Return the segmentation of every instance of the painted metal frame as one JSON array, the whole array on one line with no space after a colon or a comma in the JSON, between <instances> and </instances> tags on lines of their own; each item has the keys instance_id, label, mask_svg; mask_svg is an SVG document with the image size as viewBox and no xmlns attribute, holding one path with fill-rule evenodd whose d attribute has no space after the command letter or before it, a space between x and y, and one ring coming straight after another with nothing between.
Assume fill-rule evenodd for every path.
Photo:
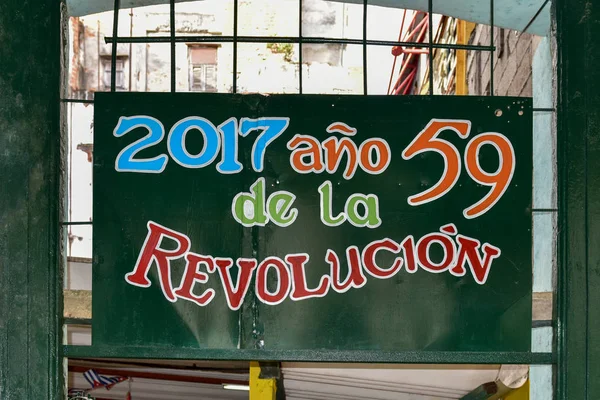
<instances>
[{"instance_id":1,"label":"painted metal frame","mask_svg":"<svg viewBox=\"0 0 600 400\"><path fill-rule=\"evenodd\" d=\"M223 350L181 350L177 349L167 352L155 348L121 347L119 355L135 358L192 358L215 359L282 360L290 361L315 360L344 362L443 363L508 363L549 364L554 362L553 353L542 353L520 352L502 354L474 353L452 353L436 352L416 353L408 352L382 353L378 355L354 351L332 352L290 351L283 352L253 351L231 353ZM367 20L368 0L363 0L363 39L302 37L302 0L299 0L299 36L292 37L238 36L238 0L234 0L233 17L233 36L177 36L172 28L169 36L151 37L118 37L118 17L121 0L114 0L113 36L105 38L106 43L112 46L112 61L114 71L118 43L170 43L171 55L171 91L175 92L175 76L176 66L174 62L175 42L198 43L207 42L218 43L233 42L233 92L237 93L237 48L238 43L292 43L297 44L302 55L302 43L311 43L359 44L363 46L363 94L368 95L367 69L368 45L389 46L407 46L428 49L429 54L433 54L434 49L439 48L481 51L490 51L493 60L494 51L494 0L490 0L490 25L492 29L489 46L450 44L437 44L430 40L424 43L367 40ZM93 346L65 346L65 355L71 357L109 357L116 348L105 348ZM433 0L428 0L429 37L433 37ZM170 21L171 29L175 24L175 0L170 0ZM493 62L490 69L490 96L494 96L493 79ZM66 221L62 225L90 225L94 222ZM111 76L111 92L116 91L116 80L114 72ZM429 95L433 96L432 74L429 74ZM300 94L302 91L302 67L299 71ZM555 110L533 108L533 112L546 112ZM549 211L533 209L533 213ZM430 71L433 59L429 57Z\"/></svg>"},{"instance_id":2,"label":"painted metal frame","mask_svg":"<svg viewBox=\"0 0 600 400\"><path fill-rule=\"evenodd\" d=\"M584 0L555 0L556 31L558 55L557 70L557 95L558 168L559 234L556 319L558 333L557 338L556 399L595 399L600 398L600 335L600 256L598 242L600 231L600 87L600 72L598 68L600 44L599 8Z\"/></svg>"},{"instance_id":3,"label":"painted metal frame","mask_svg":"<svg viewBox=\"0 0 600 400\"><path fill-rule=\"evenodd\" d=\"M266 361L299 362L316 362L353 363L385 363L408 364L554 364L556 361L552 353L515 352L464 352L416 351L389 352L313 350L222 350L187 348L165 348L134 346L64 346L64 356L72 358L129 358L152 359L180 359Z\"/></svg>"},{"instance_id":4,"label":"painted metal frame","mask_svg":"<svg viewBox=\"0 0 600 400\"><path fill-rule=\"evenodd\" d=\"M61 137L60 91L61 85L61 41L64 37L61 28L62 2L43 0L0 1L0 150L0 321L0 398L4 400L39 399L61 399L63 394L62 351L62 265L59 221L62 212L61 193L61 155L64 144Z\"/></svg>"},{"instance_id":5,"label":"painted metal frame","mask_svg":"<svg viewBox=\"0 0 600 400\"><path fill-rule=\"evenodd\" d=\"M209 354L181 349L155 354L143 348L103 348L71 346L62 347L62 286L59 215L61 208L59 193L61 140L59 100L60 80L60 9L63 3L44 0L9 0L0 2L0 24L3 34L0 51L3 67L0 71L0 125L4 131L0 135L0 167L0 186L5 194L0 201L0 215L3 222L0 240L0 293L2 300L0 311L0 397L4 399L63 399L61 365L62 357L109 356L181 358L211 358ZM558 106L557 110L559 158L559 253L556 314L557 336L556 357L543 353L489 355L452 353L389 354L387 362L465 362L556 363L557 399L596 399L600 397L600 381L596 379L600 371L600 314L594 307L600 301L600 250L598 246L600 200L600 114L600 72L597 67L600 10L588 0L554 0L558 48ZM315 354L325 361L350 361L349 355L332 352ZM292 354L263 353L247 355L255 360L261 358L300 359ZM371 359L366 355L361 359L366 362L387 361ZM233 43L244 41L234 34ZM298 43L309 43L307 37ZM79 223L67 221L62 225Z\"/></svg>"}]
</instances>

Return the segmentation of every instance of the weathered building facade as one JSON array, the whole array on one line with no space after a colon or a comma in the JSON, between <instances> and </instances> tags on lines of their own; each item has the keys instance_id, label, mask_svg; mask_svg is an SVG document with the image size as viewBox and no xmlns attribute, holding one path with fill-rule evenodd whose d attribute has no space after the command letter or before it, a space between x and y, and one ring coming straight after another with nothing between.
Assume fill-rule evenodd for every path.
<instances>
[{"instance_id":1,"label":"weathered building facade","mask_svg":"<svg viewBox=\"0 0 600 400\"><path fill-rule=\"evenodd\" d=\"M493 78L494 94L500 96L516 96L529 97L533 95L532 69L533 57L542 37L526 33L495 27L493 31L494 38L493 42L496 47L493 58ZM473 52L468 55L467 70L468 89L470 94L490 95L491 63L492 57L489 52ZM486 45L490 43L492 30L487 25L477 25L469 41L473 44Z\"/></svg>"},{"instance_id":2,"label":"weathered building facade","mask_svg":"<svg viewBox=\"0 0 600 400\"><path fill-rule=\"evenodd\" d=\"M112 13L108 12L70 19L71 52L69 86L74 97L89 98L94 91L106 91L110 86L111 46L104 39L112 35ZM298 79L300 57L297 45L280 43L244 43L238 45L237 56L238 92L299 93ZM361 46L336 44L305 44L302 49L303 93L362 94L363 71ZM232 92L233 48L232 43L176 43L176 91ZM170 46L159 43L134 43L117 45L116 84L118 91L144 91L157 92L170 90ZM358 39L362 37L362 7L358 5L308 0L303 3L303 34L307 36L334 37ZM298 34L298 10L295 1L286 0L273 3L263 0L239 1L239 35L294 36ZM177 5L175 23L177 36L231 36L233 32L232 2L208 1L197 1ZM169 7L163 5L120 10L119 36L169 36ZM372 48L370 60L371 94L385 93L392 60L389 49ZM376 14L379 23L370 34L390 40L397 34L400 12L387 9Z\"/></svg>"}]
</instances>

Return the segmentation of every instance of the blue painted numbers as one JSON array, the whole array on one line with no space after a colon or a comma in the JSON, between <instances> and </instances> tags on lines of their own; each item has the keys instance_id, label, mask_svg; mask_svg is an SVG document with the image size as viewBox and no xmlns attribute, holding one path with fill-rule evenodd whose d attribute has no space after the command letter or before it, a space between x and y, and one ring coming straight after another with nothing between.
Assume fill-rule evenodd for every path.
<instances>
[{"instance_id":1,"label":"blue painted numbers","mask_svg":"<svg viewBox=\"0 0 600 400\"><path fill-rule=\"evenodd\" d=\"M134 159L134 157L139 151L153 146L160 142L164 137L164 128L161 122L154 118L146 116L134 116L132 117L121 117L116 127L113 132L113 136L120 137L137 128L144 128L148 130L148 134L141 139L132 143L121 151L116 158L115 169L120 172L160 173L164 170L168 160L167 156L163 154L153 158L147 159Z\"/></svg>"},{"instance_id":2,"label":"blue painted numbers","mask_svg":"<svg viewBox=\"0 0 600 400\"><path fill-rule=\"evenodd\" d=\"M151 116L133 116L120 118L113 132L114 137L121 137L138 128L146 129L149 134L125 147L118 155L115 161L115 169L120 172L151 173L159 173L163 172L170 157L178 164L186 168L202 168L212 164L221 152L221 161L217 163L216 168L221 174L234 174L239 172L244 168L238 159L238 136L246 137L254 131L258 132L252 150L252 168L257 172L261 172L264 167L264 155L269 144L283 133L289 125L289 118L277 117L265 117L256 119L246 118L241 118L239 123L234 117L228 119L217 127L210 121L201 117L187 117L177 122L170 130L167 140L168 155L164 154L151 158L135 157L139 152L159 144L164 139L165 129L161 122ZM188 134L192 135L202 135L203 149L197 154L191 154L186 147L186 138Z\"/></svg>"}]
</instances>

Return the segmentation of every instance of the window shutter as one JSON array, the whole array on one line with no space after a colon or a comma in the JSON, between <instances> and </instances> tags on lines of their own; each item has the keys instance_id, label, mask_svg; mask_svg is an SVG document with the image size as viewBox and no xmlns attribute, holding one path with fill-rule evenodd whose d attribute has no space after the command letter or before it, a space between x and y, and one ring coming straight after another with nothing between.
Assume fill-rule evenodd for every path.
<instances>
[{"instance_id":1,"label":"window shutter","mask_svg":"<svg viewBox=\"0 0 600 400\"><path fill-rule=\"evenodd\" d=\"M202 91L204 89L203 86L203 70L201 65L196 65L198 66L193 66L192 75L192 90L198 91Z\"/></svg>"},{"instance_id":2,"label":"window shutter","mask_svg":"<svg viewBox=\"0 0 600 400\"><path fill-rule=\"evenodd\" d=\"M205 81L205 86L204 90L208 92L216 92L217 90L217 80L216 65L205 65L206 74Z\"/></svg>"}]
</instances>

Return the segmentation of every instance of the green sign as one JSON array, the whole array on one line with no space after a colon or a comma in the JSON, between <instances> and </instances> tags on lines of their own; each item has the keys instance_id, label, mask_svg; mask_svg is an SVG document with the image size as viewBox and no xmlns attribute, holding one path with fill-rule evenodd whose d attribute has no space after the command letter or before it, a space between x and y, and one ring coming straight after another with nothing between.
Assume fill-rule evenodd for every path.
<instances>
[{"instance_id":1,"label":"green sign","mask_svg":"<svg viewBox=\"0 0 600 400\"><path fill-rule=\"evenodd\" d=\"M224 349L419 351L529 351L531 327L532 245L532 111L530 99L494 97L360 96L97 93L95 107L94 189L93 344Z\"/></svg>"}]
</instances>

